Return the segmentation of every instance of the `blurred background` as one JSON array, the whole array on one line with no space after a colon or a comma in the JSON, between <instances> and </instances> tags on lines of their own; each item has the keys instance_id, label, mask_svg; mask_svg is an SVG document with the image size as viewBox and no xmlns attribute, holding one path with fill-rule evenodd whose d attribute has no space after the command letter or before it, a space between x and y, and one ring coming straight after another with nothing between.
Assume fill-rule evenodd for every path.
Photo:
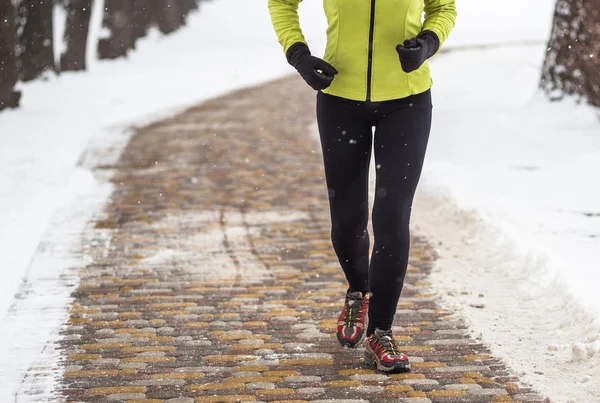
<instances>
[{"instance_id":1,"label":"blurred background","mask_svg":"<svg viewBox=\"0 0 600 403\"><path fill-rule=\"evenodd\" d=\"M600 293L600 110L600 0L506 0L502 2L459 0L456 26L442 50L432 59L434 124L413 220L415 229L438 245L442 270L435 270L431 279L448 305L460 310L477 334L529 383L558 402L600 402ZM101 186L82 162L98 151L118 155L129 138L127 128L141 126L227 92L294 74L277 42L265 0L0 0L0 245L0 321L3 328L15 325L7 314L22 283L28 279L28 268L56 209ZM314 54L321 55L325 47L325 18L320 0L304 0L300 6L301 26ZM6 347L17 336L6 333L0 344ZM8 373L10 363L2 363Z\"/></svg>"}]
</instances>

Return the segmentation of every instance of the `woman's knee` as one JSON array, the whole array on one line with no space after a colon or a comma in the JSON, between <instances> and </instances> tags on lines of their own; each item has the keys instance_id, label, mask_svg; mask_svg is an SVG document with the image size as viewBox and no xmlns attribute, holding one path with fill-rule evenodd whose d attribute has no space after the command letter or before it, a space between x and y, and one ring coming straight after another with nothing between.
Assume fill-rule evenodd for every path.
<instances>
[{"instance_id":1,"label":"woman's knee","mask_svg":"<svg viewBox=\"0 0 600 403\"><path fill-rule=\"evenodd\" d=\"M410 220L412 209L412 196L399 199L384 199L376 200L373 212L373 227L376 240L386 243L393 243L405 238L409 230Z\"/></svg>"},{"instance_id":2,"label":"woman's knee","mask_svg":"<svg viewBox=\"0 0 600 403\"><path fill-rule=\"evenodd\" d=\"M362 236L367 229L368 219L368 202L364 202L351 204L342 201L339 205L332 204L332 212L331 216L332 224L332 232L337 233L341 233L352 234L358 236Z\"/></svg>"}]
</instances>

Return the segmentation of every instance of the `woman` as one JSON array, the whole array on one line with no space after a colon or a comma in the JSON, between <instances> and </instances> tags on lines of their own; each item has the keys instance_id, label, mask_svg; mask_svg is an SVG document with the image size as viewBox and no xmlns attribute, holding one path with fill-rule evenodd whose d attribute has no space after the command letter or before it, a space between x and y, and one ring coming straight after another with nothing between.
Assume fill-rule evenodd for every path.
<instances>
[{"instance_id":1,"label":"woman","mask_svg":"<svg viewBox=\"0 0 600 403\"><path fill-rule=\"evenodd\" d=\"M324 59L312 56L301 30L297 11L300 0L268 0L273 25L288 61L311 87L317 91L317 117L323 154L332 225L332 243L349 285L343 310L338 319L337 337L342 345L353 347L365 337L365 361L383 371L389 372L409 368L408 358L398 350L391 329L408 264L409 250L409 221L413 198L421 172L430 130L432 114L430 71L426 60L436 53L453 28L456 15L455 0L323 0L328 21L327 44ZM376 190L373 212L374 248L369 262L368 207L368 172L373 144L373 127L376 171Z\"/></svg>"}]
</instances>

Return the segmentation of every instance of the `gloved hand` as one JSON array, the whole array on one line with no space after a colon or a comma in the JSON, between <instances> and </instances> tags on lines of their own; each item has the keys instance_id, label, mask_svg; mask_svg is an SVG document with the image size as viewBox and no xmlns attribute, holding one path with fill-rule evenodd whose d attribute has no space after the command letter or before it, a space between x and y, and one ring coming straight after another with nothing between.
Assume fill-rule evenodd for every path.
<instances>
[{"instance_id":1,"label":"gloved hand","mask_svg":"<svg viewBox=\"0 0 600 403\"><path fill-rule=\"evenodd\" d=\"M313 89L318 91L329 87L335 76L338 72L333 66L319 58L312 56L307 45L299 41L291 46L286 53L287 60L299 73L302 77Z\"/></svg>"},{"instance_id":2,"label":"gloved hand","mask_svg":"<svg viewBox=\"0 0 600 403\"><path fill-rule=\"evenodd\" d=\"M404 41L403 45L397 45L396 49L399 55L400 61L403 71L408 73L417 70L425 61L436 53L441 45L437 34L432 31L424 30L416 38L412 38Z\"/></svg>"}]
</instances>

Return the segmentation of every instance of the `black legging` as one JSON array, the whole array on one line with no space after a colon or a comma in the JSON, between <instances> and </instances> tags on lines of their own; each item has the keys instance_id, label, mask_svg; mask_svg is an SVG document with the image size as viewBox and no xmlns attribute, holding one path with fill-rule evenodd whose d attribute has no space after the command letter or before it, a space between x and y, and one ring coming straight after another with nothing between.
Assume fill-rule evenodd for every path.
<instances>
[{"instance_id":1,"label":"black legging","mask_svg":"<svg viewBox=\"0 0 600 403\"><path fill-rule=\"evenodd\" d=\"M420 177L431 125L432 107L430 91L401 99L381 102L360 102L329 95L319 92L317 96L317 113L331 213L333 245L348 282L350 291L371 292L368 335L376 328L386 330L391 328L404 281L408 262L410 241L409 232L409 222L414 194ZM368 173L373 143L372 127L375 131L374 145L376 170L376 190L373 212L374 247L369 269L368 200Z\"/></svg>"}]
</instances>

